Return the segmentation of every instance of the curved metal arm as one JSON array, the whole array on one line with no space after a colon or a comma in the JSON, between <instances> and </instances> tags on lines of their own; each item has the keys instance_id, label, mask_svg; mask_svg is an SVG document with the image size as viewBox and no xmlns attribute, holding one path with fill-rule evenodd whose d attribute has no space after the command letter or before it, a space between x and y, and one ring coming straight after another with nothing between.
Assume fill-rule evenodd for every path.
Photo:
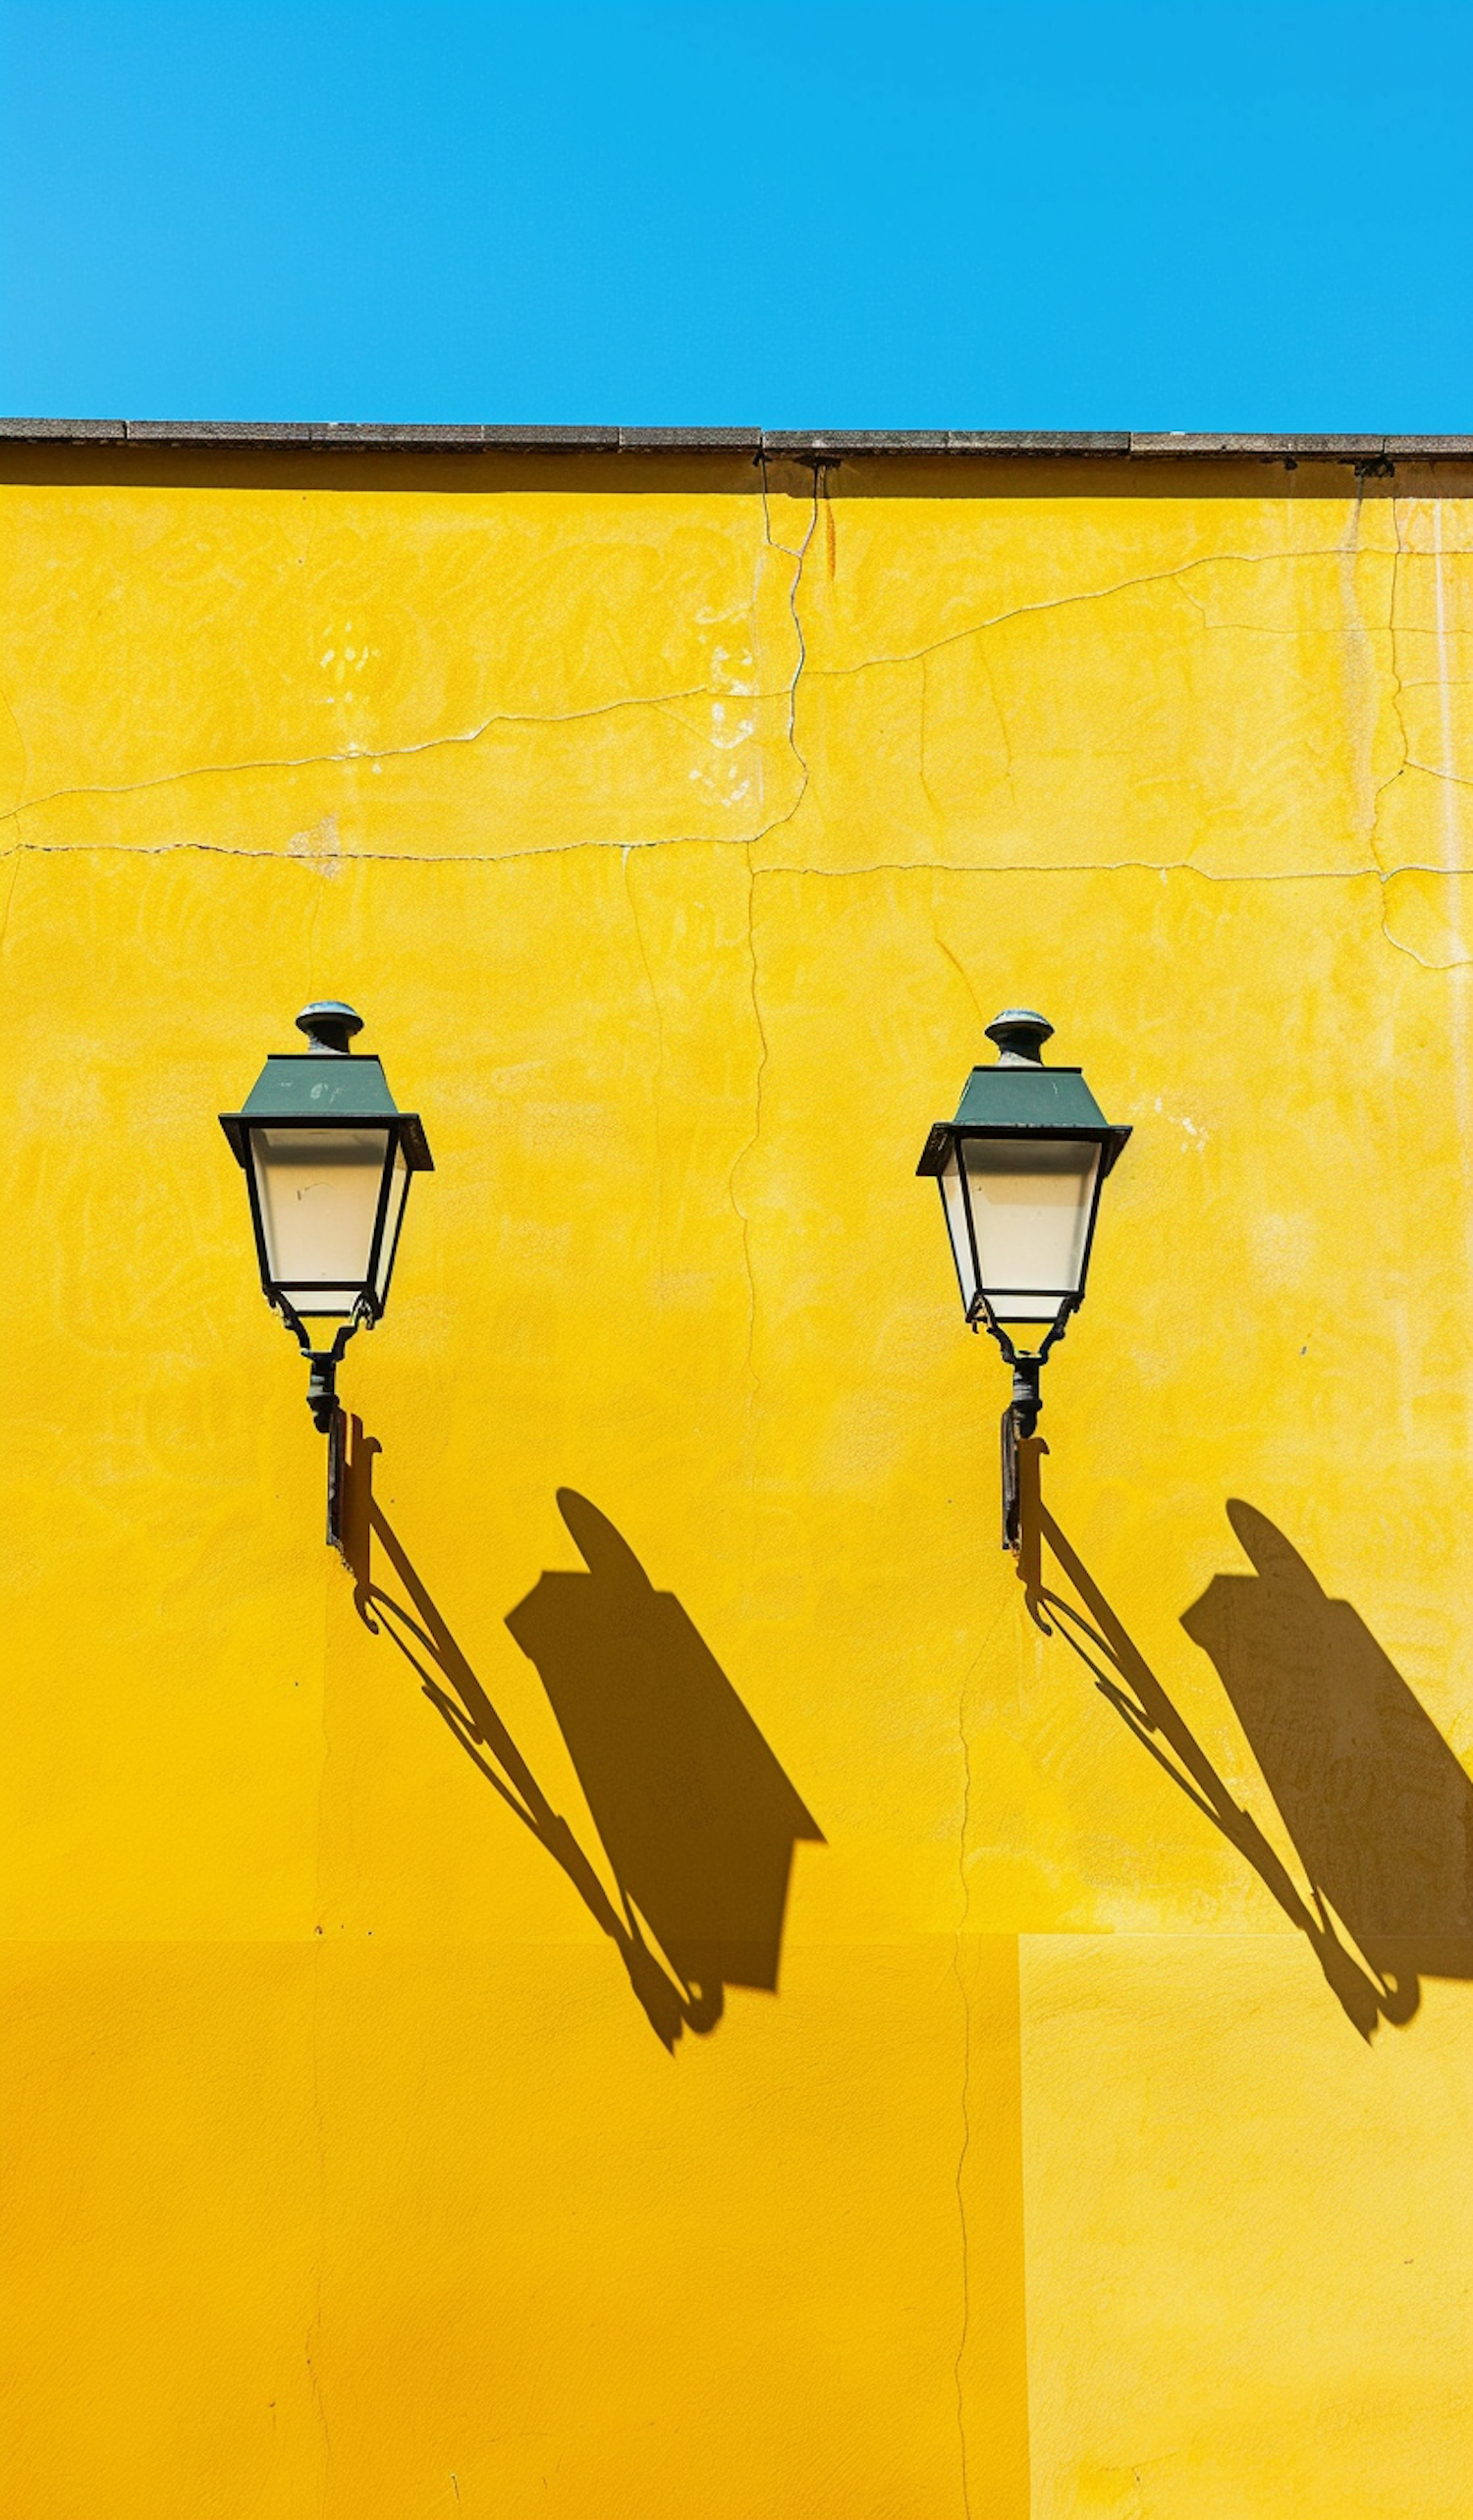
<instances>
[{"instance_id":1,"label":"curved metal arm","mask_svg":"<svg viewBox=\"0 0 1473 2520\"><path fill-rule=\"evenodd\" d=\"M1078 1297L1066 1297L1037 1351L1019 1354L983 1294L978 1299L982 1308L981 1319L973 1317L972 1329L984 1328L1000 1347L1007 1363L1015 1368L1021 1365L1041 1367L1053 1348L1064 1335L1068 1321L1078 1305Z\"/></svg>"},{"instance_id":2,"label":"curved metal arm","mask_svg":"<svg viewBox=\"0 0 1473 2520\"><path fill-rule=\"evenodd\" d=\"M372 1325L371 1316L360 1307L340 1326L329 1350L315 1349L300 1317L285 1298L278 1295L272 1300L309 1365L307 1403L316 1428L328 1438L326 1542L344 1555L343 1509L345 1474L344 1417L337 1398L336 1372L349 1341L359 1327Z\"/></svg>"},{"instance_id":3,"label":"curved metal arm","mask_svg":"<svg viewBox=\"0 0 1473 2520\"><path fill-rule=\"evenodd\" d=\"M352 1337L367 1316L359 1310L341 1325L329 1350L314 1349L304 1323L286 1298L278 1295L273 1305L296 1339L309 1366L307 1404L319 1432L330 1433L337 1406L336 1369Z\"/></svg>"},{"instance_id":4,"label":"curved metal arm","mask_svg":"<svg viewBox=\"0 0 1473 2520\"><path fill-rule=\"evenodd\" d=\"M1012 1370L1012 1394L1001 1423L1001 1456L1003 1522L1002 1546L1016 1555L1020 1546L1021 1528L1018 1445L1035 1433L1041 1410L1041 1370L1051 1351L1064 1333L1070 1315L1077 1307L1077 1299L1066 1299L1036 1352L1019 1352L982 1296L982 1325L995 1340Z\"/></svg>"}]
</instances>

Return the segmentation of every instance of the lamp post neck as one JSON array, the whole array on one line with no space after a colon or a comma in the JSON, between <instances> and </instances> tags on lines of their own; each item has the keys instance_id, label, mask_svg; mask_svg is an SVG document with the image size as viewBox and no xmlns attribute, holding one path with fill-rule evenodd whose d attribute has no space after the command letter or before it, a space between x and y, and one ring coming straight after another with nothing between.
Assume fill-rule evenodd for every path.
<instances>
[{"instance_id":1,"label":"lamp post neck","mask_svg":"<svg viewBox=\"0 0 1473 2520\"><path fill-rule=\"evenodd\" d=\"M1041 1374L1043 1359L1038 1356L1014 1356L1012 1373L1012 1391L1010 1407L1019 1437L1030 1437L1035 1431L1041 1409Z\"/></svg>"}]
</instances>

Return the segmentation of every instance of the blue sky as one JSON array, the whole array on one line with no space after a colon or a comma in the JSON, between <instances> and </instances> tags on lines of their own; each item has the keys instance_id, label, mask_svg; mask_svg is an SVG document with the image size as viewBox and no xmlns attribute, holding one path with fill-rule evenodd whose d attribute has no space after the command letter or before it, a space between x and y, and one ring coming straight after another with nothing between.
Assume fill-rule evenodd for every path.
<instances>
[{"instance_id":1,"label":"blue sky","mask_svg":"<svg viewBox=\"0 0 1473 2520\"><path fill-rule=\"evenodd\" d=\"M966 6L852 0L816 10L586 0L0 0L0 410L74 415L788 425L1473 430L1473 0L976 0Z\"/></svg>"}]
</instances>

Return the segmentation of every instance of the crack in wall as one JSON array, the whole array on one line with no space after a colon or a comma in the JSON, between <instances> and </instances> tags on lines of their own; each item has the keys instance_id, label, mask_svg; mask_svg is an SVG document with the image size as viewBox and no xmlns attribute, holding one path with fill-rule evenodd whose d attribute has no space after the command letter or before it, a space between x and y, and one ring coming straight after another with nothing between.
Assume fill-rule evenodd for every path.
<instances>
[{"instance_id":1,"label":"crack in wall","mask_svg":"<svg viewBox=\"0 0 1473 2520\"><path fill-rule=\"evenodd\" d=\"M1389 609L1390 703L1400 744L1400 760L1395 770L1375 790L1369 843L1379 863L1384 863L1380 841L1384 798L1404 778L1409 765L1410 741L1402 703L1404 686L1400 675L1397 643L1399 573L1404 553L1399 503L1393 494L1390 504L1394 540ZM1428 967L1418 953L1391 935L1388 918L1389 896L1383 885L1379 922L1386 941L1424 968Z\"/></svg>"},{"instance_id":2,"label":"crack in wall","mask_svg":"<svg viewBox=\"0 0 1473 2520\"><path fill-rule=\"evenodd\" d=\"M964 966L942 936L940 931L935 894L934 881L931 887L931 923L934 939L940 951L957 973L967 993L976 1017L979 1033L984 1033L990 1017L986 1016Z\"/></svg>"},{"instance_id":3,"label":"crack in wall","mask_svg":"<svg viewBox=\"0 0 1473 2520\"><path fill-rule=\"evenodd\" d=\"M930 673L929 661L922 659L920 669L920 689L917 757L917 772L918 781L939 833L946 829L947 816L930 784L927 769L927 758Z\"/></svg>"},{"instance_id":4,"label":"crack in wall","mask_svg":"<svg viewBox=\"0 0 1473 2520\"><path fill-rule=\"evenodd\" d=\"M820 462L814 466L812 496L808 522L796 551L772 542L767 461L765 454L761 460L761 489L764 522L764 538L770 548L783 550L795 561L788 600L796 648L794 669L786 690L788 709L787 741L799 770L798 794L787 812L775 818L755 839L768 837L769 833L796 816L806 796L810 777L809 766L796 740L797 687L807 662L806 640L798 601L806 560L817 524L821 500L827 500L827 466ZM781 695L758 694L759 700Z\"/></svg>"},{"instance_id":5,"label":"crack in wall","mask_svg":"<svg viewBox=\"0 0 1473 2520\"><path fill-rule=\"evenodd\" d=\"M755 925L756 883L761 872L751 860L756 838L739 843L745 850L747 878L746 938L748 951L750 1000L759 1048L754 1088L753 1134L735 1157L729 1173L729 1199L740 1223L743 1261L748 1297L746 1363L749 1421L753 1419L760 1391L755 1364L756 1285L751 1247L751 1216L737 1196L737 1176L759 1143L763 1117L763 1089L770 1048L761 1007ZM794 818L808 790L809 767L796 741L797 689L806 659L806 643L798 602L805 563L817 523L821 497L826 495L826 467L815 464L809 520L796 551L773 541L767 464L765 456L761 461L761 495L766 547L783 551L795 562L789 591L789 605L796 647L793 670L788 686L788 742L799 769L799 791L791 807L767 826L758 838ZM755 1454L750 1465L755 1485Z\"/></svg>"},{"instance_id":6,"label":"crack in wall","mask_svg":"<svg viewBox=\"0 0 1473 2520\"><path fill-rule=\"evenodd\" d=\"M667 692L624 696L568 712L494 712L471 727L387 746L351 745L320 752L193 765L153 774L133 781L71 785L25 798L0 811L0 824L63 802L133 795L195 779L390 762L476 744L497 727L575 725L618 713L643 709L674 712L686 703L729 696L709 679ZM795 743L793 710L798 673L822 680L845 680L870 671L912 665L1015 620L1074 607L1111 601L1118 595L1153 585L1174 584L1211 629L1233 625L1208 622L1205 609L1183 584L1186 576L1206 568L1228 565L1255 566L1337 557L1337 545L1303 551L1207 554L1160 570L1141 573L1100 588L1077 589L1003 610L912 649L875 654L842 665L813 665L800 648L797 670L790 682L744 695L760 705L787 699L791 707L788 736L806 781L807 768ZM810 522L797 553L772 537L765 456L761 491L766 548L786 553L797 563L790 595L795 628L803 641L795 601L807 552L827 489L827 466L821 461L814 466L814 495ZM778 822L790 821L803 799L799 799ZM17 718L17 732L24 746L24 732Z\"/></svg>"},{"instance_id":7,"label":"crack in wall","mask_svg":"<svg viewBox=\"0 0 1473 2520\"><path fill-rule=\"evenodd\" d=\"M565 713L495 712L471 728L382 747L355 744L307 755L268 756L222 763L197 764L119 783L82 784L52 790L0 810L0 824L58 803L130 796L195 779L372 764L419 757L435 751L472 746L499 725L534 727L576 724L621 712L642 709L674 711L679 704L713 696L711 685L704 684L667 693L628 696ZM757 698L782 696L757 694Z\"/></svg>"},{"instance_id":8,"label":"crack in wall","mask_svg":"<svg viewBox=\"0 0 1473 2520\"><path fill-rule=\"evenodd\" d=\"M959 1833L958 1859L962 1904L954 1949L954 1969L962 2006L963 2058L960 2096L961 2137L955 2172L955 2191L960 2233L961 2316L954 2368L963 2513L971 2520L963 2366L970 2325L970 2262L969 2233L964 2187L964 2173L971 2143L970 2102L972 2012L962 1957L970 1907L967 1850L972 1786L970 1751L965 1720L967 1689L975 1662L963 1676L957 1701L957 1727L963 1765L963 1787Z\"/></svg>"},{"instance_id":9,"label":"crack in wall","mask_svg":"<svg viewBox=\"0 0 1473 2520\"><path fill-rule=\"evenodd\" d=\"M971 2082L972 2007L962 1957L970 1910L970 1888L967 1855L972 1791L972 1770L966 1721L967 1696L976 1673L983 1666L1009 1607L1006 1601L963 1672L957 1695L956 1724L962 1766L962 1796L958 1836L959 1915L954 1942L953 1965L962 2009L963 2055L960 2093L961 2136L955 2181L960 2238L961 2315L954 2371L963 2513L971 2519L963 2366L970 2328L970 2239L964 2188L964 2173L971 2143L970 2092Z\"/></svg>"},{"instance_id":10,"label":"crack in wall","mask_svg":"<svg viewBox=\"0 0 1473 2520\"><path fill-rule=\"evenodd\" d=\"M1473 963L1473 952L1452 955L1445 959L1433 960L1417 952L1415 948L1391 935L1383 920L1383 931L1389 943L1411 959L1423 970L1443 974L1465 970Z\"/></svg>"},{"instance_id":11,"label":"crack in wall","mask_svg":"<svg viewBox=\"0 0 1473 2520\"><path fill-rule=\"evenodd\" d=\"M1473 785L1473 779L1416 759L1411 753L1409 732L1402 703L1407 684L1401 672L1398 651L1398 587L1400 564L1406 555L1401 526L1400 504L1393 496L1389 505L1394 533L1389 625L1391 676L1391 705L1398 731L1401 757L1395 770L1377 786L1369 840L1379 862L1383 864L1379 838L1384 798L1411 772L1456 786ZM1431 873L1449 879L1471 872L1452 863L1449 851L1449 862L1439 866L1408 866L1389 871L1382 890L1381 926L1386 941L1425 970L1442 971L1465 967L1468 956L1456 956L1448 960L1429 960L1408 943L1392 935L1389 924L1390 904L1386 887L1396 874ZM1445 722L1449 715L1446 682L1442 676L1434 678L1442 691ZM1437 581L1441 622L1442 582L1440 572ZM1445 742L1450 750L1450 727L1445 725Z\"/></svg>"},{"instance_id":12,"label":"crack in wall","mask_svg":"<svg viewBox=\"0 0 1473 2520\"><path fill-rule=\"evenodd\" d=\"M1216 885L1322 882L1391 881L1399 874L1473 872L1437 861L1405 861L1390 868L1378 864L1293 869L1210 869L1191 860L999 860L986 863L917 858L838 866L793 862L753 867L755 881L795 877L842 881L883 874L965 877L1129 874L1185 875ZM776 825L748 836L683 832L650 840L589 839L493 851L340 850L333 860L334 871L358 866L510 866L573 854L636 854L682 847L752 851ZM183 854L216 855L318 871L313 862L288 848L194 840L142 843L90 840L79 841L15 841L0 850L0 861L29 855L80 856L105 854L139 860ZM1462 786L1473 782L1459 775L1432 773Z\"/></svg>"},{"instance_id":13,"label":"crack in wall","mask_svg":"<svg viewBox=\"0 0 1473 2520\"><path fill-rule=\"evenodd\" d=\"M1390 507L1394 538L1389 607L1390 705L1396 724L1400 745L1400 759L1395 770L1376 787L1372 801L1372 817L1367 839L1378 864L1383 864L1380 836L1384 798L1403 777L1408 767L1410 743L1402 706L1403 686L1400 674L1397 648L1397 617L1399 574L1404 552L1398 502L1393 495Z\"/></svg>"},{"instance_id":14,"label":"crack in wall","mask_svg":"<svg viewBox=\"0 0 1473 2520\"><path fill-rule=\"evenodd\" d=\"M1402 556L1401 531L1393 498L1391 502L1392 534L1386 626L1367 620L1361 599L1359 564L1363 558L1386 559L1376 548L1368 553L1363 543L1365 482L1357 475L1355 495L1340 545L1339 571L1343 622L1339 659L1344 684L1344 724L1351 791L1359 802L1363 843L1378 864L1385 863L1376 833L1380 791L1375 778L1378 742L1383 721L1380 638L1386 638L1391 667L1392 708L1399 713L1395 643L1398 572ZM1404 728L1400 730L1402 755L1406 748Z\"/></svg>"},{"instance_id":15,"label":"crack in wall","mask_svg":"<svg viewBox=\"0 0 1473 2520\"><path fill-rule=\"evenodd\" d=\"M1007 608L913 649L865 657L846 665L809 667L810 678L840 679L882 669L914 664L1012 621L1078 606L1106 602L1121 594L1156 585L1173 585L1200 615L1207 629L1236 629L1239 625L1209 620L1206 608L1182 582L1189 575L1206 568L1233 565L1256 566L1339 558L1340 546L1332 545L1306 550L1244 553L1228 552L1208 554L1157 570L1140 573L1103 587L1078 589ZM1301 635L1297 628L1270 634L1290 637Z\"/></svg>"},{"instance_id":16,"label":"crack in wall","mask_svg":"<svg viewBox=\"0 0 1473 2520\"><path fill-rule=\"evenodd\" d=\"M921 666L923 755L926 735L927 660L941 651L1019 618L1112 599L1139 587L1173 584L1206 622L1206 609L1183 582L1191 573L1227 565L1256 566L1341 557L1344 543L1306 550L1207 554L1163 569L1005 609L917 648L866 657L845 666L819 667L810 663L799 600L805 564L827 491L827 465L816 461L807 523L795 549L774 535L768 461L760 458L763 546L793 561L788 600L796 650L792 673L782 685L750 695L760 703L787 703L785 740L799 770L797 793L785 809L747 835L682 832L636 842L598 837L518 849L421 851L355 849L341 852L334 864L505 865L526 859L619 848L663 1050L663 1023L627 869L634 850L687 847L739 847L746 854L753 1008L763 1046L754 927L755 885L760 880L786 874L847 881L875 875L923 873L933 882L938 875L1185 873L1214 884L1390 881L1404 873L1448 874L1446 865L1413 862L1387 868L1378 843L1385 797L1410 772L1465 786L1473 780L1413 758L1400 702L1403 686L1396 644L1399 573L1406 552L1397 501L1390 503L1393 535L1390 615L1391 704L1401 737L1402 760L1374 790L1369 839L1375 864L1336 868L1210 870L1189 860L1009 861L980 866L913 859L839 867L754 865L752 851L799 814L811 788L811 770L797 736L798 685L805 674L836 680L886 667ZM625 710L672 710L714 694L710 680L666 693L630 696L565 713L495 713L468 730L385 748L353 746L321 754L202 765L122 784L59 789L0 811L0 823L69 800L132 795L197 777L379 763L475 743L496 726L573 725ZM190 839L136 844L110 841L35 842L17 839L0 855L96 853L152 856L189 852L276 861L288 852ZM732 1200L739 1213L736 1176L756 1144L761 1124L761 1072L759 1067L754 1135L732 1165ZM1383 903L1382 930L1388 943L1425 968L1435 968L1390 933ZM989 671L988 680L1011 774L1011 744ZM755 1291L747 1363L753 1367Z\"/></svg>"},{"instance_id":17,"label":"crack in wall","mask_svg":"<svg viewBox=\"0 0 1473 2520\"><path fill-rule=\"evenodd\" d=\"M783 880L860 881L880 875L925 877L933 887L937 877L973 879L1119 874L1181 875L1215 885L1375 883L1384 889L1399 877L1422 874L1450 879L1473 872L1433 861L1407 861L1389 868L1380 865L1290 870L1209 870L1189 861L1005 861L987 865L949 863L926 859L867 862L854 866L826 867L803 864L754 866L750 855L759 840L684 833L663 840L639 842L582 841L502 852L343 851L334 862L335 871L358 864L384 866L509 866L549 857L620 851L626 864L635 852L680 847L736 848L746 854L749 885L748 944L753 966L753 1003L759 1026L752 909L758 883ZM223 856L299 868L304 861L283 850L243 848L233 844L190 841L136 845L119 842L20 842L0 851L0 861L37 855L62 856L112 855L130 860L191 853ZM1430 963L1389 932L1383 907L1381 930L1387 943L1427 970L1448 967ZM742 1213L735 1192L735 1173L756 1145L756 1130L733 1164L731 1197L737 1214ZM937 943L955 960L937 933Z\"/></svg>"},{"instance_id":18,"label":"crack in wall","mask_svg":"<svg viewBox=\"0 0 1473 2520\"><path fill-rule=\"evenodd\" d=\"M1473 786L1473 777L1460 774L1408 757L1404 768L1442 781L1460 786ZM1465 870L1444 868L1443 872L1460 872Z\"/></svg>"}]
</instances>

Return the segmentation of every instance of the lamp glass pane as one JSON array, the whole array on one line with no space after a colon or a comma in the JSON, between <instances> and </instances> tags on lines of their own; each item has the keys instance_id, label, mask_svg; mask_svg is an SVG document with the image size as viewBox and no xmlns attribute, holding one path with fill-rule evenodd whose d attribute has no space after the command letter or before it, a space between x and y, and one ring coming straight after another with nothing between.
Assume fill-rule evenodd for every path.
<instances>
[{"instance_id":1,"label":"lamp glass pane","mask_svg":"<svg viewBox=\"0 0 1473 2520\"><path fill-rule=\"evenodd\" d=\"M976 1270L973 1262L958 1157L954 1145L939 1177L945 1214L964 1309L970 1318L978 1291Z\"/></svg>"},{"instance_id":2,"label":"lamp glass pane","mask_svg":"<svg viewBox=\"0 0 1473 2520\"><path fill-rule=\"evenodd\" d=\"M385 1301L394 1260L398 1234L409 1178L404 1148L401 1143L396 1148L375 1278L374 1295L381 1310Z\"/></svg>"},{"instance_id":3,"label":"lamp glass pane","mask_svg":"<svg viewBox=\"0 0 1473 2520\"><path fill-rule=\"evenodd\" d=\"M330 1130L254 1127L249 1135L269 1277L298 1311L326 1315L349 1314L366 1283L378 1202L390 1141L385 1129L348 1128Z\"/></svg>"},{"instance_id":4,"label":"lamp glass pane","mask_svg":"<svg viewBox=\"0 0 1473 2520\"><path fill-rule=\"evenodd\" d=\"M1024 1321L1054 1319L1063 1301L1080 1290L1100 1166L1101 1147L1092 1141L1021 1139L963 1141L963 1156L983 1288L998 1318Z\"/></svg>"}]
</instances>

